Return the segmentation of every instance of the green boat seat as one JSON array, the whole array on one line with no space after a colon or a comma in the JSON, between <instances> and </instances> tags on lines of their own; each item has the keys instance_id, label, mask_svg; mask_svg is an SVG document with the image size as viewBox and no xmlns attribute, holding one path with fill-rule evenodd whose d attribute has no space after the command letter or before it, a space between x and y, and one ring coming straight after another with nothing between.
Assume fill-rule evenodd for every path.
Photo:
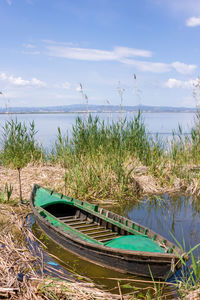
<instances>
[{"instance_id":1,"label":"green boat seat","mask_svg":"<svg viewBox=\"0 0 200 300\"><path fill-rule=\"evenodd\" d=\"M105 243L104 245L109 247L122 249L129 250L139 251L152 252L158 252L163 253L166 251L161 247L154 241L148 238L149 237L134 235L128 235L126 236L122 236L118 238L113 239Z\"/></svg>"}]
</instances>

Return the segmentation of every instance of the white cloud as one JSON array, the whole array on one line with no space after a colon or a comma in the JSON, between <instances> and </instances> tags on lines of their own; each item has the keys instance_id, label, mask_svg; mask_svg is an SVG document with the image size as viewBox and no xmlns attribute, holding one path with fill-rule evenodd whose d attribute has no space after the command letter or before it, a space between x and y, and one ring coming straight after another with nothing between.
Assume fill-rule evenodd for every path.
<instances>
[{"instance_id":1,"label":"white cloud","mask_svg":"<svg viewBox=\"0 0 200 300\"><path fill-rule=\"evenodd\" d=\"M81 92L82 90L82 88L80 84L79 86L77 86L75 90L78 92Z\"/></svg>"},{"instance_id":2,"label":"white cloud","mask_svg":"<svg viewBox=\"0 0 200 300\"><path fill-rule=\"evenodd\" d=\"M144 72L161 73L169 72L171 68L170 69L170 65L164 63L154 62L139 61L128 59L122 59L121 62L135 67L139 70Z\"/></svg>"},{"instance_id":3,"label":"white cloud","mask_svg":"<svg viewBox=\"0 0 200 300\"><path fill-rule=\"evenodd\" d=\"M200 26L200 17L192 17L186 20L186 25L190 27L193 27Z\"/></svg>"},{"instance_id":4,"label":"white cloud","mask_svg":"<svg viewBox=\"0 0 200 300\"><path fill-rule=\"evenodd\" d=\"M117 58L113 51L106 51L94 49L73 48L69 47L50 46L48 46L49 53L47 53L51 56L62 57L70 59L84 60L93 61L112 60L116 60Z\"/></svg>"},{"instance_id":5,"label":"white cloud","mask_svg":"<svg viewBox=\"0 0 200 300\"><path fill-rule=\"evenodd\" d=\"M38 87L42 87L46 86L46 83L37 79L38 78L32 78L31 80L27 80L23 79L20 77L15 77L11 75L9 76L5 73L0 73L0 80L4 80L8 82L10 84L16 86L29 86Z\"/></svg>"},{"instance_id":6,"label":"white cloud","mask_svg":"<svg viewBox=\"0 0 200 300\"><path fill-rule=\"evenodd\" d=\"M150 51L131 48L123 47L117 47L112 51L108 51L96 49L80 48L70 47L60 46L56 45L58 46L47 46L48 52L49 50L48 55L52 56L68 58L69 59L85 60L92 61L120 60L120 59L128 57L133 57L137 56L144 57L149 57L153 55Z\"/></svg>"},{"instance_id":7,"label":"white cloud","mask_svg":"<svg viewBox=\"0 0 200 300\"><path fill-rule=\"evenodd\" d=\"M174 68L178 73L185 74L190 74L198 67L195 65L188 65L180 62L176 62L169 64L158 62L151 62L135 60L127 59L122 59L121 62L131 65L135 67L139 70L144 72L161 73L165 73L170 71Z\"/></svg>"},{"instance_id":8,"label":"white cloud","mask_svg":"<svg viewBox=\"0 0 200 300\"><path fill-rule=\"evenodd\" d=\"M77 43L69 42L59 42L52 40L47 39L43 39L42 42L47 44L63 46L72 46L70 47L74 46L74 47L79 45Z\"/></svg>"},{"instance_id":9,"label":"white cloud","mask_svg":"<svg viewBox=\"0 0 200 300\"><path fill-rule=\"evenodd\" d=\"M196 65L188 65L184 63L180 62L174 62L170 64L159 62L154 62L144 61L133 59L136 57L146 57L144 58L152 57L152 53L151 51L132 48L124 47L116 47L111 51L95 49L81 48L57 45L47 45L47 51L48 49L47 55L52 56L65 58L70 59L89 61L117 61L129 65L136 67L139 70L145 72L161 73L168 72L174 69L179 73L184 74L189 74L193 72L197 67Z\"/></svg>"},{"instance_id":10,"label":"white cloud","mask_svg":"<svg viewBox=\"0 0 200 300\"><path fill-rule=\"evenodd\" d=\"M193 88L196 81L197 80L192 80L184 81L178 80L174 78L169 78L167 82L166 81L165 86L171 89L174 88L182 88L184 89Z\"/></svg>"},{"instance_id":11,"label":"white cloud","mask_svg":"<svg viewBox=\"0 0 200 300\"><path fill-rule=\"evenodd\" d=\"M137 56L142 57L150 57L152 56L152 52L147 50L143 50L131 48L125 47L115 47L114 49L114 53L119 57L133 57Z\"/></svg>"},{"instance_id":12,"label":"white cloud","mask_svg":"<svg viewBox=\"0 0 200 300\"><path fill-rule=\"evenodd\" d=\"M43 87L46 86L46 83L36 78L33 78L29 81L30 85L39 87Z\"/></svg>"},{"instance_id":13,"label":"white cloud","mask_svg":"<svg viewBox=\"0 0 200 300\"><path fill-rule=\"evenodd\" d=\"M189 65L179 62L174 62L171 64L173 68L175 68L176 71L182 74L190 74L198 67L195 65Z\"/></svg>"}]
</instances>

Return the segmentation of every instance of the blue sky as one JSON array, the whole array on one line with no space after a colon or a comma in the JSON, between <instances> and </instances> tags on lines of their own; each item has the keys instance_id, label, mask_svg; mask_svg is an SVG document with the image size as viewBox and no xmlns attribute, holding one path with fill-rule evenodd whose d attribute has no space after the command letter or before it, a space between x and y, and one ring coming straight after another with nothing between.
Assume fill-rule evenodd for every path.
<instances>
[{"instance_id":1,"label":"blue sky","mask_svg":"<svg viewBox=\"0 0 200 300\"><path fill-rule=\"evenodd\" d=\"M130 105L182 106L191 107L196 105L193 95L193 86L197 83L197 79L200 74L200 0L195 0L0 0L0 92L0 106L47 106L77 104L84 102L82 94L87 94L89 104L120 104L119 90L123 93L123 105ZM80 82L83 89L81 94Z\"/></svg>"}]
</instances>

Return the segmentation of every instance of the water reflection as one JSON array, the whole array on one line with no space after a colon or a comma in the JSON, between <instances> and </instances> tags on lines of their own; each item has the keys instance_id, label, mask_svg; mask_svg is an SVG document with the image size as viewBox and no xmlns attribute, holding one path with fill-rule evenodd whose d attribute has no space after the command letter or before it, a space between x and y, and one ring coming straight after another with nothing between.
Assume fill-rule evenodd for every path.
<instances>
[{"instance_id":1,"label":"water reflection","mask_svg":"<svg viewBox=\"0 0 200 300\"><path fill-rule=\"evenodd\" d=\"M166 194L159 197L155 197L151 199L144 198L142 201L127 205L126 203L122 204L120 208L115 208L116 212L128 217L136 222L141 224L153 230L173 242L175 242L170 232L171 232L180 244L183 245L185 240L185 250L188 251L197 244L200 243L200 203L199 199L194 198L181 195L171 197ZM200 246L195 253L200 255Z\"/></svg>"}]
</instances>

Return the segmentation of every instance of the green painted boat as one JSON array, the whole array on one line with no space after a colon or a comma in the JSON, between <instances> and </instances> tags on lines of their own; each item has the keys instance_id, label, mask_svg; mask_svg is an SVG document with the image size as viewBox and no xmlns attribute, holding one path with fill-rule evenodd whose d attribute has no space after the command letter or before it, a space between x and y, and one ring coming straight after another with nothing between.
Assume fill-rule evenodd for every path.
<instances>
[{"instance_id":1,"label":"green painted boat","mask_svg":"<svg viewBox=\"0 0 200 300\"><path fill-rule=\"evenodd\" d=\"M181 262L180 257L184 257L184 253L175 245L160 235L145 227L127 218L118 215L96 205L81 201L42 187L35 185L32 192L31 199L31 204L37 223L48 236L64 248L74 253L82 258L97 264L120 272L147 277L151 277L151 273L155 279L166 279L173 275L181 266Z\"/></svg>"}]
</instances>

